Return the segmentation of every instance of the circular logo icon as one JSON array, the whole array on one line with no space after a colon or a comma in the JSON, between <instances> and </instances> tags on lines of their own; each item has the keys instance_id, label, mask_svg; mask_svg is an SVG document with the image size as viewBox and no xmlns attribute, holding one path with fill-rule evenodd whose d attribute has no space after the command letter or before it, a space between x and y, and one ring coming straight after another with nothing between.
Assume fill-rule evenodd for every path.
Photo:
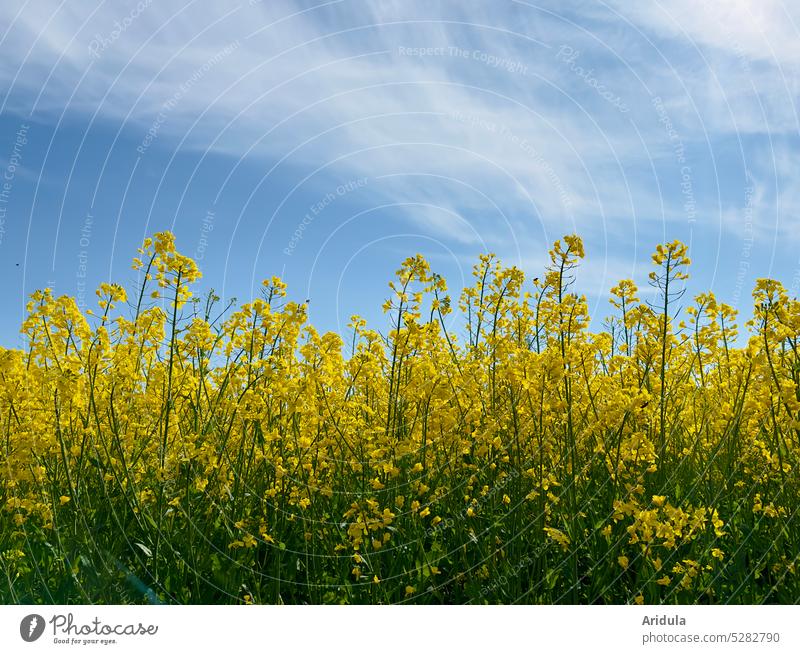
<instances>
[{"instance_id":1,"label":"circular logo icon","mask_svg":"<svg viewBox=\"0 0 800 654\"><path fill-rule=\"evenodd\" d=\"M37 614L32 614L23 618L20 624L20 634L23 640L27 642L34 642L43 634L45 627L45 622L43 617Z\"/></svg>"}]
</instances>

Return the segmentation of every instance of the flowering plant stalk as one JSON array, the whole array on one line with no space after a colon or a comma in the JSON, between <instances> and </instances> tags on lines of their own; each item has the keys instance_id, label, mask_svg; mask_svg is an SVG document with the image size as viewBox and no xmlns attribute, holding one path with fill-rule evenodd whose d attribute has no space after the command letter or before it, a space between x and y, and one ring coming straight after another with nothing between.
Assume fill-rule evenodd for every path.
<instances>
[{"instance_id":1,"label":"flowering plant stalk","mask_svg":"<svg viewBox=\"0 0 800 654\"><path fill-rule=\"evenodd\" d=\"M307 305L289 300L284 282L274 277L264 281L261 296L241 306L220 308L213 292L201 300L191 290L201 273L193 261L177 252L173 235L165 231L146 240L134 265L140 277L133 299L117 284L100 285L97 311L81 312L74 300L45 290L32 294L23 328L25 350L0 349L0 597L4 602L359 603L560 603L798 602L798 522L800 429L800 306L775 279L756 282L754 316L740 338L735 310L705 292L681 312L678 305L689 264L687 247L677 241L659 246L653 256L656 300L642 303L634 281L623 280L611 290L612 315L598 332L590 332L587 302L572 286L585 248L576 234L555 242L543 277L530 280L518 268L504 268L494 255L480 256L471 283L454 302L445 282L419 254L402 262L384 305L391 327L385 336L354 315L345 334L319 333L307 322ZM450 327L453 310L463 317L463 331Z\"/></svg>"}]
</instances>

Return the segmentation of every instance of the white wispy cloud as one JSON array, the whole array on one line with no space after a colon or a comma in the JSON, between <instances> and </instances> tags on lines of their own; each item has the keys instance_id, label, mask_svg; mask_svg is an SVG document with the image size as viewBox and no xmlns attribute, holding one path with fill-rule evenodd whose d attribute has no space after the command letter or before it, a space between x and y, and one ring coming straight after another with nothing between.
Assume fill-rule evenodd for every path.
<instances>
[{"instance_id":1,"label":"white wispy cloud","mask_svg":"<svg viewBox=\"0 0 800 654\"><path fill-rule=\"evenodd\" d=\"M477 191L454 197L451 184L421 186L409 177L369 188L376 202L390 200L409 207L409 220L466 246L481 240L515 247L572 230L611 238L612 244L630 246L637 233L650 241L665 222L687 223L675 149L653 107L652 96L660 95L687 154L707 161L717 179L693 179L703 225L713 230L732 201L702 188L721 184L715 156L716 141L779 134L797 137L797 9L777 0L697 3L553 2L537 8L526 3L388 2L245 2L239 5L144 0L140 3L82 5L4 3L0 13L8 26L0 69L6 111L62 114L122 125L129 138L154 147L184 147L262 161L266 169L319 170L314 179L417 173L458 179ZM517 242L480 215L487 196L510 217ZM755 176L768 185L771 165L753 157L751 146L741 145ZM796 174L780 161L780 186L794 184ZM794 206L798 200L791 190L781 190L772 201ZM475 236L466 236L447 215L470 221ZM418 211L421 201L441 209Z\"/></svg>"}]
</instances>

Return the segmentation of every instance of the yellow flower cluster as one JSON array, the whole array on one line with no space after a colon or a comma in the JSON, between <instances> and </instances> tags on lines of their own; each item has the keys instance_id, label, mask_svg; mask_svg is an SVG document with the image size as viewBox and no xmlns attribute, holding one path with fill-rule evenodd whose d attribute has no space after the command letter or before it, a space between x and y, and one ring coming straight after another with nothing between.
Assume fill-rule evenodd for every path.
<instances>
[{"instance_id":1,"label":"yellow flower cluster","mask_svg":"<svg viewBox=\"0 0 800 654\"><path fill-rule=\"evenodd\" d=\"M759 280L748 338L739 336L735 311L706 292L677 319L680 280L687 278L687 247L676 241L655 249L652 302L643 302L631 279L611 288L611 314L602 330L590 333L587 300L573 290L574 273L585 253L581 238L570 234L554 244L546 272L531 281L517 268L504 268L493 254L479 257L470 284L454 302L444 281L419 254L402 262L384 306L390 328L382 334L354 315L346 334L318 333L307 321L307 306L287 300L286 287L278 277L264 280L261 297L236 309L191 294L200 273L193 261L177 252L173 235L165 232L146 240L133 266L139 276L135 294L113 284L100 285L97 312L81 312L73 299L34 292L23 327L24 350L0 349L0 511L0 598L7 601L348 602L566 602L799 601L796 567L800 545L795 517L800 487L796 460L800 449L800 304L775 280Z\"/></svg>"}]
</instances>

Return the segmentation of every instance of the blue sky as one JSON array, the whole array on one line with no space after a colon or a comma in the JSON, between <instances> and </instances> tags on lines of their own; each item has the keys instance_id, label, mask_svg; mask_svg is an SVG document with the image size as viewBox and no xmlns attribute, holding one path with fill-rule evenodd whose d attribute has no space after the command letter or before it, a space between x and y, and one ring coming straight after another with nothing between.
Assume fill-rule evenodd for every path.
<instances>
[{"instance_id":1,"label":"blue sky","mask_svg":"<svg viewBox=\"0 0 800 654\"><path fill-rule=\"evenodd\" d=\"M796 296L800 280L797 225L800 218L798 83L800 6L775 0L665 3L475 0L193 2L164 0L90 3L4 1L0 9L0 291L5 309L0 316L0 345L16 346L27 294L44 286L94 302L93 290L101 281L134 282L130 261L145 235L172 228L182 251L197 258L204 275L200 290L212 286L225 298L250 299L265 276L283 275L295 300L311 299L310 318L320 329L343 329L352 313L360 313L379 327L388 281L404 257L421 251L457 291L480 253L490 251L536 276L554 239L573 230L583 235L588 256L577 281L598 318L606 312L608 289L625 276L645 285L654 244L678 238L692 245L691 293L710 289L747 315L756 277L779 277Z\"/></svg>"}]
</instances>

